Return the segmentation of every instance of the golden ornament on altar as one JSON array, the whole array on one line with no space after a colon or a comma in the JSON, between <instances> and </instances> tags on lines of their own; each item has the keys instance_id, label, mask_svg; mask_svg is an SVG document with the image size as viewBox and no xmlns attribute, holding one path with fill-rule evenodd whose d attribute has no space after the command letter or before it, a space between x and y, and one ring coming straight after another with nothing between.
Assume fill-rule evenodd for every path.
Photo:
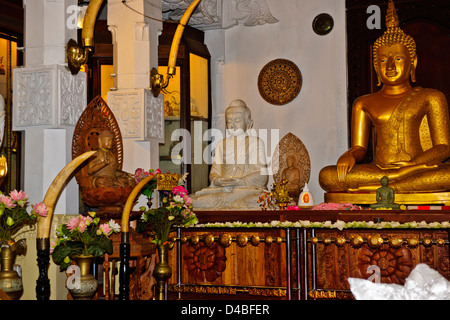
<instances>
[{"instance_id":1,"label":"golden ornament on altar","mask_svg":"<svg viewBox=\"0 0 450 320\"><path fill-rule=\"evenodd\" d=\"M273 194L277 204L282 210L290 203L291 199L287 185L288 180L283 180L278 183L273 183L272 194Z\"/></svg>"},{"instance_id":2,"label":"golden ornament on altar","mask_svg":"<svg viewBox=\"0 0 450 320\"><path fill-rule=\"evenodd\" d=\"M392 247L397 248L401 247L403 244L403 239L401 237L393 236L389 238L388 242Z\"/></svg>"},{"instance_id":3,"label":"golden ornament on altar","mask_svg":"<svg viewBox=\"0 0 450 320\"><path fill-rule=\"evenodd\" d=\"M380 235L381 234L372 234L368 236L367 241L368 245L373 248L380 248L383 244L384 240L383 239Z\"/></svg>"},{"instance_id":4,"label":"golden ornament on altar","mask_svg":"<svg viewBox=\"0 0 450 320\"><path fill-rule=\"evenodd\" d=\"M341 246L343 246L346 242L346 238L343 236L337 236L335 240L336 245Z\"/></svg>"},{"instance_id":5,"label":"golden ornament on altar","mask_svg":"<svg viewBox=\"0 0 450 320\"><path fill-rule=\"evenodd\" d=\"M203 240L206 245L206 246L211 247L214 243L215 239L213 235L209 234L206 234L203 236Z\"/></svg>"},{"instance_id":6,"label":"golden ornament on altar","mask_svg":"<svg viewBox=\"0 0 450 320\"><path fill-rule=\"evenodd\" d=\"M181 174L173 173L167 173L163 174L158 174L157 177L157 190L164 191L170 191L175 187L178 185L178 181L182 176Z\"/></svg>"},{"instance_id":7,"label":"golden ornament on altar","mask_svg":"<svg viewBox=\"0 0 450 320\"><path fill-rule=\"evenodd\" d=\"M253 246L257 247L255 246L259 246L260 242L260 237L258 236L253 235L250 240L250 242Z\"/></svg>"},{"instance_id":8,"label":"golden ornament on altar","mask_svg":"<svg viewBox=\"0 0 450 320\"><path fill-rule=\"evenodd\" d=\"M357 248L361 246L364 242L362 236L358 235L352 235L350 238L350 242L353 247Z\"/></svg>"},{"instance_id":9,"label":"golden ornament on altar","mask_svg":"<svg viewBox=\"0 0 450 320\"><path fill-rule=\"evenodd\" d=\"M415 236L411 236L411 237L407 239L407 243L409 247L415 247L419 245L419 239Z\"/></svg>"},{"instance_id":10,"label":"golden ornament on altar","mask_svg":"<svg viewBox=\"0 0 450 320\"><path fill-rule=\"evenodd\" d=\"M230 246L232 243L232 238L230 234L226 233L220 235L219 240L220 245L225 248Z\"/></svg>"},{"instance_id":11,"label":"golden ornament on altar","mask_svg":"<svg viewBox=\"0 0 450 320\"><path fill-rule=\"evenodd\" d=\"M422 240L422 244L427 247L431 246L433 243L432 239L430 238L425 238Z\"/></svg>"},{"instance_id":12,"label":"golden ornament on altar","mask_svg":"<svg viewBox=\"0 0 450 320\"><path fill-rule=\"evenodd\" d=\"M248 242L248 237L246 235L240 234L239 234L236 239L236 242L239 247L245 247Z\"/></svg>"}]
</instances>

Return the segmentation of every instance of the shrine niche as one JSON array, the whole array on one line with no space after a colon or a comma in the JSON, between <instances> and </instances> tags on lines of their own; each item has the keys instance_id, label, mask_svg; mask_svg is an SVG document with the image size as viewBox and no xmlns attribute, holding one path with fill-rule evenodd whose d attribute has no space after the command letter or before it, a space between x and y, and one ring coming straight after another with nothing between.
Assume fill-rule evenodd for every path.
<instances>
[{"instance_id":1,"label":"shrine niche","mask_svg":"<svg viewBox=\"0 0 450 320\"><path fill-rule=\"evenodd\" d=\"M289 191L289 195L293 198L293 202L297 205L299 194L309 180L311 167L309 154L306 148L300 139L292 133L287 133L280 141L274 153L272 160L272 167L274 171L273 177L275 182L278 183L283 180L288 180L287 184Z\"/></svg>"},{"instance_id":2,"label":"shrine niche","mask_svg":"<svg viewBox=\"0 0 450 320\"><path fill-rule=\"evenodd\" d=\"M120 218L123 210L123 206L135 185L134 178L129 174L122 171L123 155L122 136L117 122L114 115L105 102L100 96L97 96L87 107L80 117L75 128L72 143L72 157L75 158L85 152L97 150L98 154L88 161L75 175L76 180L80 187L82 201L87 207L98 208L98 216L102 218ZM106 164L98 164L103 161Z\"/></svg>"}]
</instances>

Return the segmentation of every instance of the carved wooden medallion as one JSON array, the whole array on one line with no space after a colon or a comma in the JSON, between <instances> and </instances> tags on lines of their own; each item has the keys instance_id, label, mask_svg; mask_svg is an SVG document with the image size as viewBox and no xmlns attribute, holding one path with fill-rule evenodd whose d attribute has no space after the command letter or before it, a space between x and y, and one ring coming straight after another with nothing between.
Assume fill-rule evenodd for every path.
<instances>
[{"instance_id":1,"label":"carved wooden medallion","mask_svg":"<svg viewBox=\"0 0 450 320\"><path fill-rule=\"evenodd\" d=\"M190 277L191 276L198 282L214 282L217 278L221 276L226 267L226 259L225 249L216 242L209 246L205 245L202 241L196 245L189 246L188 251L184 257Z\"/></svg>"},{"instance_id":2,"label":"carved wooden medallion","mask_svg":"<svg viewBox=\"0 0 450 320\"><path fill-rule=\"evenodd\" d=\"M268 102L275 105L284 105L294 100L301 90L302 82L302 76L298 67L291 61L284 59L277 59L270 62L263 67L258 78L258 89L263 99Z\"/></svg>"}]
</instances>

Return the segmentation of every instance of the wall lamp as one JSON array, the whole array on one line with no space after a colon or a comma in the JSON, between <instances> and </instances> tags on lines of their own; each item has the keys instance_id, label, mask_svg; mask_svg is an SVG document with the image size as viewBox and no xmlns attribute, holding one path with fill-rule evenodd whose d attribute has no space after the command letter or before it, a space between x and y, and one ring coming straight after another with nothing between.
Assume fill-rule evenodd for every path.
<instances>
[{"instance_id":1,"label":"wall lamp","mask_svg":"<svg viewBox=\"0 0 450 320\"><path fill-rule=\"evenodd\" d=\"M85 14L83 25L82 34L81 45L71 38L66 47L68 66L70 71L74 76L78 73L82 65L86 63L88 59L89 52L93 50L94 46L94 39L93 39L95 23L99 10L104 0L91 0ZM182 35L187 24L192 14L201 0L194 0L186 10L178 24L172 43L170 51L168 67L166 76L159 74L157 68L153 68L150 72L150 88L154 96L158 97L161 91L163 91L169 84L170 79L176 74L176 63L178 51ZM126 4L126 0L122 0L122 4Z\"/></svg>"}]
</instances>

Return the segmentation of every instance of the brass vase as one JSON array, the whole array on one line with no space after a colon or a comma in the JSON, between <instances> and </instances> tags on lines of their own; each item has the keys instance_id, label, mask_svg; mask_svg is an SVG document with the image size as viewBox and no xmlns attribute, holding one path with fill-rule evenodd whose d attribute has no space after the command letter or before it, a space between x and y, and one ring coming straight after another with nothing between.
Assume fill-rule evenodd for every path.
<instances>
[{"instance_id":1,"label":"brass vase","mask_svg":"<svg viewBox=\"0 0 450 320\"><path fill-rule=\"evenodd\" d=\"M156 265L153 274L156 281L156 291L155 296L156 300L165 300L165 287L172 274L172 269L169 264L168 261L169 245L158 245L158 253L159 261Z\"/></svg>"},{"instance_id":2,"label":"brass vase","mask_svg":"<svg viewBox=\"0 0 450 320\"><path fill-rule=\"evenodd\" d=\"M78 255L73 258L80 269L79 275L75 272L75 277L79 276L81 278L75 280L74 284L69 287L68 289L74 300L91 300L95 294L98 287L98 283L94 276L90 272L92 262L95 260L93 256Z\"/></svg>"},{"instance_id":3,"label":"brass vase","mask_svg":"<svg viewBox=\"0 0 450 320\"><path fill-rule=\"evenodd\" d=\"M5 245L1 247L0 258L1 265L0 278L0 288L13 300L18 300L23 292L23 287L22 280L18 273L13 269L16 254L9 245Z\"/></svg>"}]
</instances>

